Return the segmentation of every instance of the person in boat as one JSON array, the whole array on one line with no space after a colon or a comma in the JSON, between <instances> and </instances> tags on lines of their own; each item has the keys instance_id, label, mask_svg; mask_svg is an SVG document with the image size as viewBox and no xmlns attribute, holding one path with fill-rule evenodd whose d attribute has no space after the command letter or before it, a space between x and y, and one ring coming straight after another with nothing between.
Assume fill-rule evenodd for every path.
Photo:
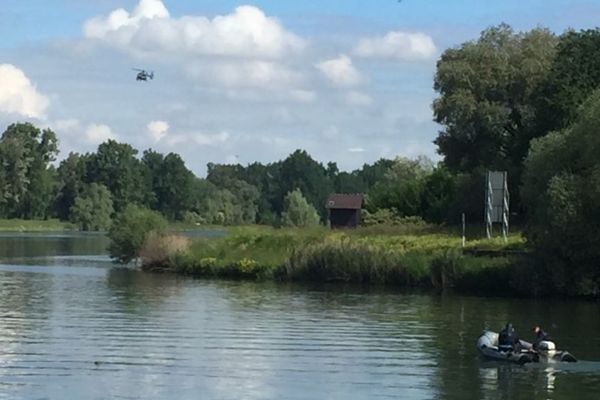
<instances>
[{"instance_id":1,"label":"person in boat","mask_svg":"<svg viewBox=\"0 0 600 400\"><path fill-rule=\"evenodd\" d=\"M517 336L514 328L511 323L507 323L503 330L501 330L499 334L498 345L499 350L504 351L520 351L521 347L520 342Z\"/></svg>"},{"instance_id":2,"label":"person in boat","mask_svg":"<svg viewBox=\"0 0 600 400\"><path fill-rule=\"evenodd\" d=\"M542 341L551 341L550 336L543 330L541 326L537 325L533 328L533 332L535 333L536 337L536 338L533 344L533 350L537 350L539 346Z\"/></svg>"}]
</instances>

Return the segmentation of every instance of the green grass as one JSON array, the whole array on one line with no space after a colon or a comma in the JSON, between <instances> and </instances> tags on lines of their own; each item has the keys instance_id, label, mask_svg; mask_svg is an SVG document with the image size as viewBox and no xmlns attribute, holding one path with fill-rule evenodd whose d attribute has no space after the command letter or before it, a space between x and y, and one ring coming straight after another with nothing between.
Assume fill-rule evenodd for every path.
<instances>
[{"instance_id":1,"label":"green grass","mask_svg":"<svg viewBox=\"0 0 600 400\"><path fill-rule=\"evenodd\" d=\"M354 230L332 231L323 227L311 229L278 229L256 226L228 228L225 237L193 239L186 251L167 257L162 268L191 276L245 279L269 279L290 281L340 282L431 288L457 288L465 292L488 291L497 287L498 281L509 278L516 263L513 259L504 257L478 257L463 255L461 249L461 238L442 228L417 226L413 227L373 227ZM490 250L522 249L526 245L520 234L512 234L506 242L502 239L476 239L467 242L467 248L483 248Z\"/></svg>"},{"instance_id":2,"label":"green grass","mask_svg":"<svg viewBox=\"0 0 600 400\"><path fill-rule=\"evenodd\" d=\"M9 232L41 232L56 231L75 230L76 228L73 224L55 219L43 220L33 220L11 219L0 219L0 231Z\"/></svg>"}]
</instances>

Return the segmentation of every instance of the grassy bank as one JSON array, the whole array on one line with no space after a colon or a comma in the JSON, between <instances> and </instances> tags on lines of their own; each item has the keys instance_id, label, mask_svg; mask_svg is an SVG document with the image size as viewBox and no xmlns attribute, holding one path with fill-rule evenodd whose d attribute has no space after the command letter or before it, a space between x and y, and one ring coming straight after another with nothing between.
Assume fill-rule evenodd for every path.
<instances>
[{"instance_id":1,"label":"grassy bank","mask_svg":"<svg viewBox=\"0 0 600 400\"><path fill-rule=\"evenodd\" d=\"M263 227L241 227L228 229L228 235L218 238L200 238L192 239L155 237L150 239L142 253L144 268L148 270L164 270L197 277L212 277L242 279L271 279L285 281L341 282L428 288L455 288L464 292L482 292L507 293L509 285L498 284L509 282L520 262L516 257L479 257L463 255L460 238L441 229L427 226L409 226L405 227L374 227L348 231L331 231L324 228L310 229L275 229ZM483 248L490 250L523 249L525 245L520 234L513 234L506 243L503 239L488 240L478 239L469 240L465 246L470 249ZM516 285L510 285L510 289L516 289Z\"/></svg>"},{"instance_id":2,"label":"grassy bank","mask_svg":"<svg viewBox=\"0 0 600 400\"><path fill-rule=\"evenodd\" d=\"M0 231L5 232L37 232L60 231L76 230L76 228L73 224L56 219L40 220L5 219L0 219Z\"/></svg>"}]
</instances>

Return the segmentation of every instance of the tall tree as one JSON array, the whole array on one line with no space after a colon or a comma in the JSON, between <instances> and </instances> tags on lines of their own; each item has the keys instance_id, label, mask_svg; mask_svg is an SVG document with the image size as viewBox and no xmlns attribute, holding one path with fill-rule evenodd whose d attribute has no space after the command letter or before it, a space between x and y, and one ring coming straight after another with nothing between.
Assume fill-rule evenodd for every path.
<instances>
[{"instance_id":1,"label":"tall tree","mask_svg":"<svg viewBox=\"0 0 600 400\"><path fill-rule=\"evenodd\" d=\"M281 203L274 206L283 206L283 198L290 192L297 189L301 191L309 203L318 211L322 218L325 216L325 205L327 197L334 190L333 183L328 175L325 167L310 157L306 151L297 150L281 162L278 179L280 183L280 195ZM279 208L279 212L283 209Z\"/></svg>"},{"instance_id":2,"label":"tall tree","mask_svg":"<svg viewBox=\"0 0 600 400\"><path fill-rule=\"evenodd\" d=\"M257 176L250 175L250 172L256 172L253 167L251 171L238 164L234 165L216 165L209 162L207 180L211 182L220 188L225 190L230 193L220 193L220 196L226 199L230 198L236 212L231 216L236 221L233 223L250 224L256 222L259 208L260 198L260 193L258 187L248 182L250 181L257 182L259 185L264 182L264 178L262 179Z\"/></svg>"},{"instance_id":3,"label":"tall tree","mask_svg":"<svg viewBox=\"0 0 600 400\"><path fill-rule=\"evenodd\" d=\"M516 33L507 25L503 24L483 31L479 39L445 51L438 62L433 86L440 96L433 103L434 119L444 127L435 141L446 165L453 171L469 171L478 167L506 170L518 176L531 139L539 134L536 130L536 105L541 85L550 70L556 50L557 38L547 29L538 28L525 33Z\"/></svg>"},{"instance_id":4,"label":"tall tree","mask_svg":"<svg viewBox=\"0 0 600 400\"><path fill-rule=\"evenodd\" d=\"M17 123L9 126L0 139L0 156L2 157L3 177L5 185L4 194L5 210L8 216L24 218L45 218L49 215L51 201L54 195L54 171L50 164L55 158L58 153L57 140L55 133L48 129L42 131L29 123Z\"/></svg>"},{"instance_id":5,"label":"tall tree","mask_svg":"<svg viewBox=\"0 0 600 400\"><path fill-rule=\"evenodd\" d=\"M256 162L247 166L245 170L244 180L250 184L256 187L259 193L259 198L257 204L258 208L256 222L262 224L277 225L278 221L278 217L277 204L281 204L278 176L280 163L273 163L266 165Z\"/></svg>"},{"instance_id":6,"label":"tall tree","mask_svg":"<svg viewBox=\"0 0 600 400\"><path fill-rule=\"evenodd\" d=\"M162 154L150 150L146 150L142 159L142 162L146 169L146 173L147 181L150 187L151 197L151 207L171 219L181 219L186 211L190 210L193 206L193 186L195 178L194 174L186 167L184 162L178 154L170 153L163 157Z\"/></svg>"},{"instance_id":7,"label":"tall tree","mask_svg":"<svg viewBox=\"0 0 600 400\"><path fill-rule=\"evenodd\" d=\"M85 184L86 174L86 156L71 152L60 164L57 170L58 180L58 195L56 201L56 212L59 218L65 220L69 219L71 207L73 206L77 197L80 193Z\"/></svg>"},{"instance_id":8,"label":"tall tree","mask_svg":"<svg viewBox=\"0 0 600 400\"><path fill-rule=\"evenodd\" d=\"M579 31L568 31L560 37L555 56L547 77L544 82L538 102L538 131L545 134L551 131L567 127L577 118L579 106L596 90L600 87L600 28Z\"/></svg>"},{"instance_id":9,"label":"tall tree","mask_svg":"<svg viewBox=\"0 0 600 400\"><path fill-rule=\"evenodd\" d=\"M554 286L566 292L596 296L600 294L600 270L597 263L600 256L600 166L598 155L600 151L600 91L597 91L584 105L575 123L569 128L563 131L554 132L533 142L525 166L523 198L530 211L530 222L526 233L529 240L539 250L539 254L548 273L542 276L551 278Z\"/></svg>"},{"instance_id":10,"label":"tall tree","mask_svg":"<svg viewBox=\"0 0 600 400\"><path fill-rule=\"evenodd\" d=\"M87 182L94 182L102 184L108 188L112 196L115 210L119 211L129 204L147 204L149 195L148 189L144 184L144 180L142 164L136 157L138 151L128 144L123 143L119 143L113 140L108 140L107 142L100 144L96 153L91 155L88 161L87 172Z\"/></svg>"},{"instance_id":11,"label":"tall tree","mask_svg":"<svg viewBox=\"0 0 600 400\"><path fill-rule=\"evenodd\" d=\"M23 142L13 137L1 138L0 145L0 159L2 162L0 172L2 179L2 195L0 198L0 203L2 206L2 213L3 217L15 217L19 216L20 205L29 187L28 169L31 162L31 158L28 150Z\"/></svg>"}]
</instances>

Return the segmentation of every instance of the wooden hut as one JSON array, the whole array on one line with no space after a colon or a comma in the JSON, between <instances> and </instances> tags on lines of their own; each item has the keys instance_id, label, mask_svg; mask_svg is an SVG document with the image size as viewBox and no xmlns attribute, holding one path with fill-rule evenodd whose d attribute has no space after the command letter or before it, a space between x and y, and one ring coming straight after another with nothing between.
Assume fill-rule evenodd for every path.
<instances>
[{"instance_id":1,"label":"wooden hut","mask_svg":"<svg viewBox=\"0 0 600 400\"><path fill-rule=\"evenodd\" d=\"M332 229L339 228L355 228L359 226L361 222L361 214L363 199L363 194L331 194L328 199L327 204L329 224Z\"/></svg>"}]
</instances>

